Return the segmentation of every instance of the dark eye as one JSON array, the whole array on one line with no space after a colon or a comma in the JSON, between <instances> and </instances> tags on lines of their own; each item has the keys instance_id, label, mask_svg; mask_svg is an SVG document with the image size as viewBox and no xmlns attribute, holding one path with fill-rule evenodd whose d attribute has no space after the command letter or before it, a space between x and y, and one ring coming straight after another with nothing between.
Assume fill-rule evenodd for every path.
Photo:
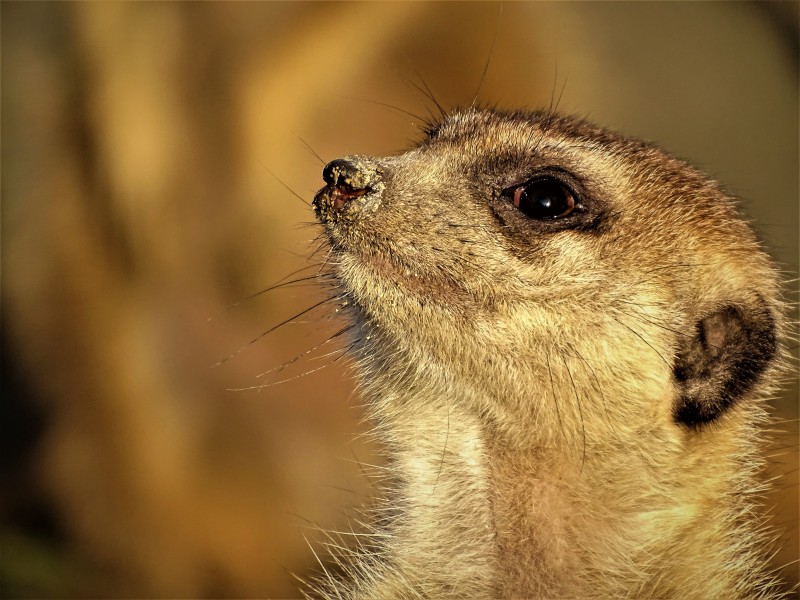
<instances>
[{"instance_id":1,"label":"dark eye","mask_svg":"<svg viewBox=\"0 0 800 600\"><path fill-rule=\"evenodd\" d=\"M551 220L566 217L574 211L577 203L571 190L558 180L547 176L510 189L505 193L516 207L524 214L530 218L540 220Z\"/></svg>"}]
</instances>

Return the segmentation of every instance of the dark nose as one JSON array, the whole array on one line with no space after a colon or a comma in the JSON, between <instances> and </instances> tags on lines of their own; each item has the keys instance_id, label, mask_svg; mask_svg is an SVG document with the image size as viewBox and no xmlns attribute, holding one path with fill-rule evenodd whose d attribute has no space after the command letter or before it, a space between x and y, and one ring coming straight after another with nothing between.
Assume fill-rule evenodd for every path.
<instances>
[{"instance_id":1,"label":"dark nose","mask_svg":"<svg viewBox=\"0 0 800 600\"><path fill-rule=\"evenodd\" d=\"M315 198L314 204L318 212L327 204L329 208L335 211L341 210L353 200L367 194L373 190L372 185L378 178L374 164L367 160L359 157L347 157L333 160L323 168L323 178L328 185L320 191Z\"/></svg>"},{"instance_id":2,"label":"dark nose","mask_svg":"<svg viewBox=\"0 0 800 600\"><path fill-rule=\"evenodd\" d=\"M366 180L365 173L360 169L358 164L350 159L341 158L332 161L325 166L323 170L323 178L328 185L339 187L347 187L354 191L361 190L366 188Z\"/></svg>"}]
</instances>

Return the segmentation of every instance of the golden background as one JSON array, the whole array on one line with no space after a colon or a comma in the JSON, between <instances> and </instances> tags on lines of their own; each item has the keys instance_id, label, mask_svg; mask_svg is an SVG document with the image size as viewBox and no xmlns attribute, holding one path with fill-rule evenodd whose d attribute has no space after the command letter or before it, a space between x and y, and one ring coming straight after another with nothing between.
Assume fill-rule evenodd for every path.
<instances>
[{"instance_id":1,"label":"golden background","mask_svg":"<svg viewBox=\"0 0 800 600\"><path fill-rule=\"evenodd\" d=\"M3 404L0 597L294 597L295 579L318 567L305 538L320 550L318 527L346 530L371 485L362 473L375 459L368 444L353 434L364 431L348 364L331 341L283 369L258 376L322 343L344 326L322 306L250 344L250 340L325 297L314 285L297 284L233 304L302 268L295 278L315 273L311 255L318 230L308 203L321 185L321 163L345 154L379 155L401 151L420 137L421 118L436 110L424 86L447 108L471 103L490 59L478 100L501 107L558 108L658 144L703 168L742 199L742 207L791 281L798 269L798 3L523 3L324 3L2 3L2 312ZM773 401L778 423L769 471L777 490L767 499L783 541L775 562L797 584L797 380L795 362L786 393ZM797 280L786 284L795 303ZM261 390L231 391L264 383Z\"/></svg>"}]
</instances>

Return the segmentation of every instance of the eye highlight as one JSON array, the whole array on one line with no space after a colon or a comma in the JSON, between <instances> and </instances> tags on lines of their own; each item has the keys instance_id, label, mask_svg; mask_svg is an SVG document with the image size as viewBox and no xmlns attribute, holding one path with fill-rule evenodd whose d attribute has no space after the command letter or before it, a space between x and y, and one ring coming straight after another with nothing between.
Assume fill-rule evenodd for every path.
<instances>
[{"instance_id":1,"label":"eye highlight","mask_svg":"<svg viewBox=\"0 0 800 600\"><path fill-rule=\"evenodd\" d=\"M573 193L565 184L553 177L541 177L521 185L510 188L502 193L512 202L512 204L529 218L539 220L551 220L563 218L571 214L577 206L577 202Z\"/></svg>"}]
</instances>

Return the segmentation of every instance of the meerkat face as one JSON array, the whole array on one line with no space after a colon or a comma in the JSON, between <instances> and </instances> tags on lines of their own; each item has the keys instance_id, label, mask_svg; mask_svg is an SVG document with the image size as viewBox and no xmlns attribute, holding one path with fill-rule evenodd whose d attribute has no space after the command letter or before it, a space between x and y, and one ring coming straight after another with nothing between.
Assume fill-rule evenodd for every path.
<instances>
[{"instance_id":1,"label":"meerkat face","mask_svg":"<svg viewBox=\"0 0 800 600\"><path fill-rule=\"evenodd\" d=\"M768 260L719 187L691 167L652 146L602 130L581 121L543 113L505 113L471 110L451 115L429 131L426 139L407 153L387 158L347 157L333 161L324 170L325 185L313 199L332 248L332 267L364 329L364 352L380 369L406 373L424 364L428 375L460 377L491 403L512 405L536 412L542 393L564 405L556 390L570 389L570 395L582 401L581 410L594 410L590 398L614 396L614 421L639 420L644 416L690 429L718 419L751 391L775 355L776 281Z\"/></svg>"}]
</instances>

